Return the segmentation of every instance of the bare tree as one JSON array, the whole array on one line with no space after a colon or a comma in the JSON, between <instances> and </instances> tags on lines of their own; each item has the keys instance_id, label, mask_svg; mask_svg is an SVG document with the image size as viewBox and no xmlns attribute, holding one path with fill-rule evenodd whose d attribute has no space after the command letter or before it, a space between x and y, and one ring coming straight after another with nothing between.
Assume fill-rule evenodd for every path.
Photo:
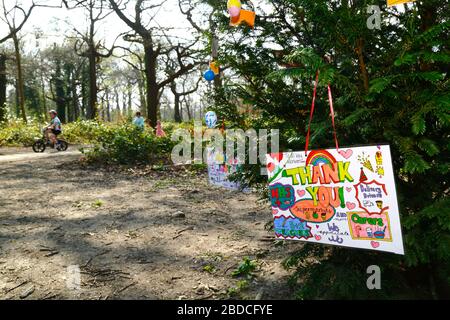
<instances>
[{"instance_id":1,"label":"bare tree","mask_svg":"<svg viewBox=\"0 0 450 320\"><path fill-rule=\"evenodd\" d=\"M209 40L209 45L211 48L211 61L217 61L219 56L219 40L217 34L217 27L216 23L213 18L215 13L216 13L215 9L211 10L208 15L207 26L202 26L194 20L193 13L200 8L198 7L205 4L201 1L193 0L179 0L178 2L181 13L186 16L186 18L193 28L201 35L206 35ZM214 87L217 88L221 86L222 84L221 74L219 73L214 79ZM203 64L209 64L206 60Z\"/></svg>"},{"instance_id":2,"label":"bare tree","mask_svg":"<svg viewBox=\"0 0 450 320\"><path fill-rule=\"evenodd\" d=\"M0 52L0 122L2 122L6 120L6 111L5 107L6 101L6 89L7 85L6 68L6 63L7 55L2 52Z\"/></svg>"},{"instance_id":3,"label":"bare tree","mask_svg":"<svg viewBox=\"0 0 450 320\"><path fill-rule=\"evenodd\" d=\"M181 83L181 88L177 88L177 80L175 79L171 82L170 87L171 92L174 96L174 120L177 122L182 122L182 114L181 109L182 99L198 90L199 84L202 78L199 78L192 88L188 88L187 85L189 81L189 75L186 76L179 79ZM188 108L188 117L190 117L190 112Z\"/></svg>"},{"instance_id":4,"label":"bare tree","mask_svg":"<svg viewBox=\"0 0 450 320\"><path fill-rule=\"evenodd\" d=\"M101 58L106 58L111 56L115 48L114 44L109 50L101 42L96 40L96 24L110 15L112 11L108 10L106 6L106 0L86 0L82 1L78 0L74 0L70 1L63 1L69 9L80 7L86 11L89 21L88 30L85 32L79 31L76 27L72 28L79 38L75 42L74 49L77 54L88 59L89 71L89 80L88 101L86 115L88 119L95 119L97 115L97 103L98 87L97 82L98 64Z\"/></svg>"},{"instance_id":5,"label":"bare tree","mask_svg":"<svg viewBox=\"0 0 450 320\"><path fill-rule=\"evenodd\" d=\"M3 22L7 24L9 30L9 34L0 39L0 43L2 43L9 39L12 39L14 44L14 50L17 73L17 95L22 118L26 124L27 120L25 108L24 83L22 71L20 47L20 40L18 34L30 16L36 5L33 1L27 10L21 7L16 0L13 7L8 7L4 0L2 0L2 15L0 18ZM0 57L0 73L6 73L6 67L5 65L6 57ZM0 82L0 91L6 91L6 76ZM0 107L6 102L0 100ZM1 99L2 94L0 94Z\"/></svg>"},{"instance_id":6,"label":"bare tree","mask_svg":"<svg viewBox=\"0 0 450 320\"><path fill-rule=\"evenodd\" d=\"M0 20L6 24L8 28L8 34L7 34L0 38L0 44L1 44L12 38L14 45L14 51L17 73L17 93L19 105L24 122L27 122L25 107L24 86L23 72L21 63L20 40L19 33L31 15L34 9L38 7L56 8L60 8L61 6L50 5L45 2L37 3L33 0L26 2L30 5L26 8L18 1L15 1L12 6L8 6L5 0L1 0L2 6L2 13L0 16ZM6 94L6 76L1 76L1 75L6 74L6 56L0 52L0 108L4 106Z\"/></svg>"},{"instance_id":7,"label":"bare tree","mask_svg":"<svg viewBox=\"0 0 450 320\"><path fill-rule=\"evenodd\" d=\"M125 12L131 1L123 1L109 0L110 3L117 16L131 28L133 33L128 34L124 38L126 40L138 43L142 45L144 50L144 60L146 84L146 92L147 114L151 126L155 128L157 120L159 101L161 93L165 86L170 84L173 80L193 69L197 64L191 60L192 52L191 50L198 40L184 46L182 43L166 46L163 45L162 38L167 38L165 35L157 34L163 28L156 28L149 25L154 19L156 12L152 16L151 12L160 9L165 0L157 4L148 4L148 1L140 0L135 0L134 11L134 17L129 17ZM159 57L169 52L174 52L178 65L177 70L162 80L158 80L157 74ZM149 19L145 19L148 23L143 22L144 13L150 14Z\"/></svg>"}]
</instances>

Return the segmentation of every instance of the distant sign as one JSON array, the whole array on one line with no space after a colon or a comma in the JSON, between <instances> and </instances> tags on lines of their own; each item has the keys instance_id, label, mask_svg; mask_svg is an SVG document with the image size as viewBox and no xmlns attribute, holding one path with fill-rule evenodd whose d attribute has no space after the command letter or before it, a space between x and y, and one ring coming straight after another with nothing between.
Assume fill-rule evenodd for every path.
<instances>
[{"instance_id":1,"label":"distant sign","mask_svg":"<svg viewBox=\"0 0 450 320\"><path fill-rule=\"evenodd\" d=\"M225 154L222 152L216 151L212 148L208 148L208 175L210 184L226 188L232 190L242 190L240 183L229 180L229 175L235 173L239 168L239 166L236 159L227 160ZM248 191L248 189L244 188L243 191Z\"/></svg>"},{"instance_id":2,"label":"distant sign","mask_svg":"<svg viewBox=\"0 0 450 320\"><path fill-rule=\"evenodd\" d=\"M277 238L351 247L404 254L403 243L390 149L388 145L357 147L338 151L333 149L309 151L306 155L302 152L267 155L267 165L269 180L269 190L274 218L274 227Z\"/></svg>"}]
</instances>

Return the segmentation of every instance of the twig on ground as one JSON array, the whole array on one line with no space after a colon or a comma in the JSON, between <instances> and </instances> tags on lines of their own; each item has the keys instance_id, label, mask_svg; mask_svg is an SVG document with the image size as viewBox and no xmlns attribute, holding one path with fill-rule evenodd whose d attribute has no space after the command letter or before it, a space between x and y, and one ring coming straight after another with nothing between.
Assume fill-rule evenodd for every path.
<instances>
[{"instance_id":1,"label":"twig on ground","mask_svg":"<svg viewBox=\"0 0 450 320\"><path fill-rule=\"evenodd\" d=\"M137 282L134 282L130 284L117 291L115 291L113 295L118 294L133 286L137 284Z\"/></svg>"},{"instance_id":2,"label":"twig on ground","mask_svg":"<svg viewBox=\"0 0 450 320\"><path fill-rule=\"evenodd\" d=\"M194 228L194 226L190 226L184 229L180 229L182 230L177 231L177 234L172 238L175 239L181 236L183 232L190 230L193 230Z\"/></svg>"},{"instance_id":3,"label":"twig on ground","mask_svg":"<svg viewBox=\"0 0 450 320\"><path fill-rule=\"evenodd\" d=\"M9 289L5 292L6 294L24 285L28 283L28 281L25 281L16 286L10 289Z\"/></svg>"}]
</instances>

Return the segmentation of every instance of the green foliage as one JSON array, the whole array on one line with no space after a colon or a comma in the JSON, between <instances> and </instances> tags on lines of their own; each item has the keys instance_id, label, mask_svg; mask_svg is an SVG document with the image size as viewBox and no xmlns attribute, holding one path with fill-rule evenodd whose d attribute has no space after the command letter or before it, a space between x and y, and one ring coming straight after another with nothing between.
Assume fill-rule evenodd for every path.
<instances>
[{"instance_id":1,"label":"green foliage","mask_svg":"<svg viewBox=\"0 0 450 320\"><path fill-rule=\"evenodd\" d=\"M30 146L34 141L34 139L42 136L41 129L48 124L31 119L30 119L27 125L21 119L12 119L0 125L0 146ZM81 120L76 122L65 124L63 126L63 137L71 144L88 144L96 142L110 128L116 126L111 124L107 125L101 122Z\"/></svg>"},{"instance_id":2,"label":"green foliage","mask_svg":"<svg viewBox=\"0 0 450 320\"><path fill-rule=\"evenodd\" d=\"M109 128L100 136L94 149L86 152L87 158L92 161L101 161L109 163L129 164L134 163L153 163L161 161L168 161L174 145L169 136L165 137L157 137L151 130L143 130L134 126L129 124L125 124L117 127Z\"/></svg>"},{"instance_id":3,"label":"green foliage","mask_svg":"<svg viewBox=\"0 0 450 320\"><path fill-rule=\"evenodd\" d=\"M11 120L7 122L0 124L0 146L31 146L33 143L35 138L42 135L40 126L37 122L32 122L27 125L21 120L17 119L18 120Z\"/></svg>"},{"instance_id":4,"label":"green foliage","mask_svg":"<svg viewBox=\"0 0 450 320\"><path fill-rule=\"evenodd\" d=\"M6 104L0 103L0 125L1 127L2 123L6 121L7 119L7 111Z\"/></svg>"},{"instance_id":5,"label":"green foliage","mask_svg":"<svg viewBox=\"0 0 450 320\"><path fill-rule=\"evenodd\" d=\"M96 142L106 132L112 128L113 128L117 125L111 124L107 124L91 120L80 120L75 122L69 123L63 126L63 133L64 137L69 143L74 144L87 144Z\"/></svg>"},{"instance_id":6,"label":"green foliage","mask_svg":"<svg viewBox=\"0 0 450 320\"><path fill-rule=\"evenodd\" d=\"M204 271L211 274L215 272L216 270L215 266L211 264L206 264L208 265L203 266L203 271Z\"/></svg>"},{"instance_id":7,"label":"green foliage","mask_svg":"<svg viewBox=\"0 0 450 320\"><path fill-rule=\"evenodd\" d=\"M448 3L436 0L416 1L403 11L386 7L384 1L340 1L314 0L271 0L274 10L270 15L259 14L256 30L250 33L245 27L230 29L225 18L216 18L223 31L219 59L241 80L223 79L224 86L214 93L215 108L221 119L227 119L227 127L279 128L281 150L303 150L316 69L320 71L315 114L311 130L311 148L331 147L332 135L326 89L328 83L332 85L338 137L341 145L356 145L388 142L391 146L404 234L406 255L402 257L387 254L311 245L306 245L286 260L285 267L292 271L291 284L296 288L299 298L315 298L450 297L450 258L448 193L450 180L449 146L450 104L448 69L449 54L448 47ZM381 291L372 292L365 287L366 269L371 263L381 266L384 282ZM268 184L257 166L245 166L240 178L252 186L260 186ZM381 5L383 22L380 30L367 28L367 7L371 4ZM243 103L252 105L258 112L247 116L240 113L237 107Z\"/></svg>"},{"instance_id":8,"label":"green foliage","mask_svg":"<svg viewBox=\"0 0 450 320\"><path fill-rule=\"evenodd\" d=\"M103 206L103 204L104 204L102 200L98 199L94 201L91 205L91 207L95 208L99 208Z\"/></svg>"},{"instance_id":9,"label":"green foliage","mask_svg":"<svg viewBox=\"0 0 450 320\"><path fill-rule=\"evenodd\" d=\"M253 277L253 273L256 269L258 265L257 264L256 260L252 260L248 257L244 257L242 262L241 262L236 270L232 272L232 276L237 277L241 276L242 277L251 278Z\"/></svg>"}]
</instances>

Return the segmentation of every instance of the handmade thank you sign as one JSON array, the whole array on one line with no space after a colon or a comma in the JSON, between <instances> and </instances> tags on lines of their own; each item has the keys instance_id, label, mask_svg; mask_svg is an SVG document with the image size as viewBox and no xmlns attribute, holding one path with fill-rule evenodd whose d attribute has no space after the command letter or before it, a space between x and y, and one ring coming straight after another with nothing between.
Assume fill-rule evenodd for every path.
<instances>
[{"instance_id":1,"label":"handmade thank you sign","mask_svg":"<svg viewBox=\"0 0 450 320\"><path fill-rule=\"evenodd\" d=\"M388 145L320 150L267 155L267 165L269 180L269 191L274 219L274 228L277 239L300 240L317 243L343 246L404 254L400 220L390 149Z\"/></svg>"},{"instance_id":2,"label":"handmade thank you sign","mask_svg":"<svg viewBox=\"0 0 450 320\"><path fill-rule=\"evenodd\" d=\"M248 189L241 187L240 183L229 180L229 176L239 170L238 160L234 159L227 159L223 151L218 151L211 148L207 148L208 177L210 184L225 188L227 189L248 191Z\"/></svg>"}]
</instances>

